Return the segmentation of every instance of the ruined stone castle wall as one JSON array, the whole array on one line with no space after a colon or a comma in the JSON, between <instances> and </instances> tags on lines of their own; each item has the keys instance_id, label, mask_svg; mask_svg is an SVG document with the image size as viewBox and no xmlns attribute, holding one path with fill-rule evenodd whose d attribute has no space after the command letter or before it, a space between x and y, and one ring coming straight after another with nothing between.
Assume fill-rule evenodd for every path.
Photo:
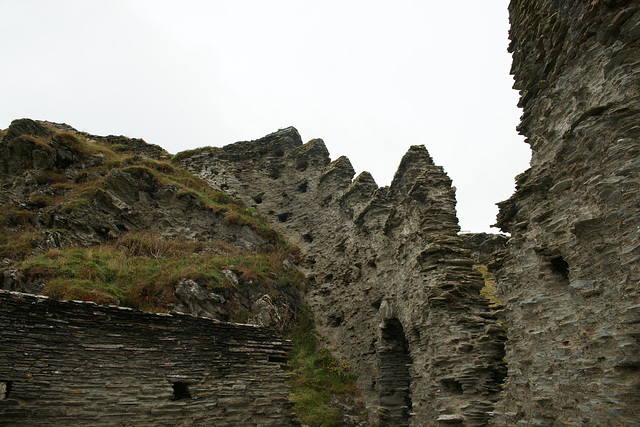
<instances>
[{"instance_id":1,"label":"ruined stone castle wall","mask_svg":"<svg viewBox=\"0 0 640 427\"><path fill-rule=\"evenodd\" d=\"M524 113L519 129L532 148L531 168L517 178L517 191L511 199L502 203L497 225L513 236L508 243L508 254L499 275L498 291L506 306L508 374L497 422L510 425L639 425L640 396L640 76L640 3L636 1L514 0L510 4L512 68Z\"/></svg>"},{"instance_id":2,"label":"ruined stone castle wall","mask_svg":"<svg viewBox=\"0 0 640 427\"><path fill-rule=\"evenodd\" d=\"M390 187L379 188L368 172L356 177L348 158L332 161L321 139L303 144L295 128L284 129L262 139L180 154L178 163L268 217L287 238L301 247L308 284L306 300L314 313L319 331L334 354L354 368L370 422L380 425L571 425L590 426L639 425L640 389L640 2L631 0L512 0L510 7L512 68L524 113L519 129L533 149L531 168L518 177L515 196L502 203L497 225L512 236L507 243L468 236L462 242L455 214L455 194L448 177L432 160L424 147L414 146L406 154ZM28 420L29 425L48 424L52 418L67 424L153 424L292 425L281 366L287 345L259 328L218 323L186 316L162 316L78 303L61 302L4 292L0 296L0 422ZM495 314L478 292L483 283L469 255L493 263L504 311ZM211 226L212 239L220 231Z\"/></svg>"},{"instance_id":3,"label":"ruined stone castle wall","mask_svg":"<svg viewBox=\"0 0 640 427\"><path fill-rule=\"evenodd\" d=\"M185 315L160 315L113 307L98 306L92 303L62 302L27 294L0 291L0 425L27 425L102 426L125 425L187 426L202 425L231 426L278 426L299 425L291 412L291 404L288 400L287 374L284 369L290 344L275 337L273 332L259 327L226 323Z\"/></svg>"},{"instance_id":4,"label":"ruined stone castle wall","mask_svg":"<svg viewBox=\"0 0 640 427\"><path fill-rule=\"evenodd\" d=\"M259 140L180 154L180 165L205 179L214 187L241 199L271 220L289 240L300 246L305 258L302 267L309 281L306 299L314 313L319 331L334 354L349 364L358 376L358 382L370 421L382 425L433 425L443 423L486 424L494 408L505 373L502 344L506 333L478 291L483 283L457 236L459 229L455 212L455 195L450 180L441 168L435 165L424 146L414 146L406 154L391 185L380 189L366 171L357 177L348 159L343 156L332 162L323 142L317 139L303 144L296 130L289 127Z\"/></svg>"}]
</instances>

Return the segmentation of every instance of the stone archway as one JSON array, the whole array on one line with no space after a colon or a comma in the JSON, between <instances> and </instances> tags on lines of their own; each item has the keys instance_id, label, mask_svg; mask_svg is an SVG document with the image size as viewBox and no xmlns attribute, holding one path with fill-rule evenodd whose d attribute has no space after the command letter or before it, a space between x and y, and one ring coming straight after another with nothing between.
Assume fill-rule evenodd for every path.
<instances>
[{"instance_id":1,"label":"stone archway","mask_svg":"<svg viewBox=\"0 0 640 427\"><path fill-rule=\"evenodd\" d=\"M378 354L380 376L378 381L379 397L379 414L381 425L408 426L410 415L412 411L412 404L410 387L412 378L411 377L410 368L413 361L409 353L409 347L401 322L395 318L384 320L382 327L380 343L377 350Z\"/></svg>"}]
</instances>

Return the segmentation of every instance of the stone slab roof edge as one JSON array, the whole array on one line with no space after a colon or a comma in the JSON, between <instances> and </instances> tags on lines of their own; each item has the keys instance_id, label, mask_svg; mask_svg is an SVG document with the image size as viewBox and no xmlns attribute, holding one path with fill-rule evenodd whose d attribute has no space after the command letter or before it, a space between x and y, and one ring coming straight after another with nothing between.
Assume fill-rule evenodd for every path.
<instances>
[{"instance_id":1,"label":"stone slab roof edge","mask_svg":"<svg viewBox=\"0 0 640 427\"><path fill-rule=\"evenodd\" d=\"M207 317L193 315L188 313L177 312L161 313L146 312L129 307L125 307L112 305L100 305L92 301L70 300L57 300L44 295L40 295L25 293L14 291L0 290L0 307L2 304L2 299L8 297L16 299L26 299L31 300L35 303L50 301L62 305L68 304L71 305L80 305L98 307L106 311L112 310L117 311L129 311L134 312L151 317L160 317L189 318L200 319L204 321L210 321L214 323L255 328L256 329L267 329L253 324L249 324L226 322ZM286 342L291 340L282 340Z\"/></svg>"}]
</instances>

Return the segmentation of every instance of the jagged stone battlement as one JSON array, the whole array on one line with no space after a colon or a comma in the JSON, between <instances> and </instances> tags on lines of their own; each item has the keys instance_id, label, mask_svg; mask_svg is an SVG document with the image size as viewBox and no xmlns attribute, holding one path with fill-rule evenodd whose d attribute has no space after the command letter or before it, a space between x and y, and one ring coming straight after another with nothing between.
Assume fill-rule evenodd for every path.
<instances>
[{"instance_id":1,"label":"jagged stone battlement","mask_svg":"<svg viewBox=\"0 0 640 427\"><path fill-rule=\"evenodd\" d=\"M371 420L382 425L432 424L439 421L482 425L487 422L498 396L505 372L502 348L505 332L479 291L483 283L457 236L459 230L455 210L455 196L450 180L441 167L435 166L424 146L412 146L404 157L391 185L380 189L367 171L354 178L354 168L345 156L332 162L322 141L316 139L304 145L295 129L287 128L255 141L178 155L180 165L268 216L287 238L299 245L305 256L303 267L309 282L307 300L315 315L317 326L333 353L348 363L359 376L358 383Z\"/></svg>"}]
</instances>

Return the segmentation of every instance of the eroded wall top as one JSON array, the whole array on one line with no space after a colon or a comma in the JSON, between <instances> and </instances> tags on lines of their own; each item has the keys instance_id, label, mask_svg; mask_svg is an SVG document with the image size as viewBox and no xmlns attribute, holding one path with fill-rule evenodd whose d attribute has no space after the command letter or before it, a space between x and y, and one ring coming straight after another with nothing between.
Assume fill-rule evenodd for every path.
<instances>
[{"instance_id":1,"label":"eroded wall top","mask_svg":"<svg viewBox=\"0 0 640 427\"><path fill-rule=\"evenodd\" d=\"M406 153L390 186L379 188L370 174L365 172L354 178L354 168L345 156L332 161L323 142L317 139L304 144L295 129L287 128L256 141L233 144L227 147L202 149L178 155L179 163L217 188L245 201L248 206L267 216L287 238L300 246L305 258L303 266L308 282L307 301L314 313L318 330L326 339L326 345L358 374L358 384L371 422L387 425L432 425L437 422L483 425L490 418L505 372L502 349L504 331L479 291L484 282L461 246L455 208L455 190L441 167L436 166L424 146L413 146Z\"/></svg>"}]
</instances>

